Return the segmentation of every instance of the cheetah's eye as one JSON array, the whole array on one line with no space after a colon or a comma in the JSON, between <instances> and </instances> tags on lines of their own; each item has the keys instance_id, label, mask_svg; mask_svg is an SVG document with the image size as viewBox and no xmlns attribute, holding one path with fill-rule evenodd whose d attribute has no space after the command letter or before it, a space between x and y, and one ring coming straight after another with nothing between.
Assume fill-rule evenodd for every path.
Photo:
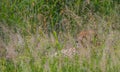
<instances>
[{"instance_id":1,"label":"cheetah's eye","mask_svg":"<svg viewBox=\"0 0 120 72\"><path fill-rule=\"evenodd\" d=\"M78 40L74 41L77 43L78 43Z\"/></svg>"}]
</instances>

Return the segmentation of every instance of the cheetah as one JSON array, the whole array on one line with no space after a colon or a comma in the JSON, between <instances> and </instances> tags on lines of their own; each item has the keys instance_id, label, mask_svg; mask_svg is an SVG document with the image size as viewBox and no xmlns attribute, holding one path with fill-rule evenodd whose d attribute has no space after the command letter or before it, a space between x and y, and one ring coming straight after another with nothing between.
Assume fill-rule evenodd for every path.
<instances>
[{"instance_id":1,"label":"cheetah","mask_svg":"<svg viewBox=\"0 0 120 72\"><path fill-rule=\"evenodd\" d=\"M94 40L97 39L97 33L93 30L86 30L82 31L78 34L77 35L76 42L78 47L86 48L90 46L91 45L93 45Z\"/></svg>"},{"instance_id":2,"label":"cheetah","mask_svg":"<svg viewBox=\"0 0 120 72\"><path fill-rule=\"evenodd\" d=\"M94 38L98 37L97 36L96 32L93 30L84 30L86 31L82 31L78 34L77 35L76 39L77 45L76 47L72 47L64 48L58 52L56 52L55 51L54 56L59 56L60 53L62 56L66 56L70 58L71 58L76 55L83 56L89 56L90 54L90 49L87 47L91 47L89 46L92 45L92 40L93 42Z\"/></svg>"}]
</instances>

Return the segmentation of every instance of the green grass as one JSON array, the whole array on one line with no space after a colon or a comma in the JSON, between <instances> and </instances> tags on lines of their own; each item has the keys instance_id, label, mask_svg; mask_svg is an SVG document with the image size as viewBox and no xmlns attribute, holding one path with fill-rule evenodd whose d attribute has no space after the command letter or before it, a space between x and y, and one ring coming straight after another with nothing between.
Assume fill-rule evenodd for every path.
<instances>
[{"instance_id":1,"label":"green grass","mask_svg":"<svg viewBox=\"0 0 120 72\"><path fill-rule=\"evenodd\" d=\"M120 16L119 17L120 11L120 7L119 0L90 0L90 4L84 0L50 0L1 0L0 5L0 72L119 72L120 66L120 53L119 55L120 49ZM76 55L72 58L61 55L63 54L59 54L56 56L53 54L58 53L62 50L62 49L74 47L76 47L76 41L75 43L76 36L80 31L85 30L91 30L91 29L96 31L98 36L98 39L94 39L94 43L100 42L99 43L98 45L93 45L93 47L89 49L85 49L85 53L81 49L80 53L83 53L83 57L82 55Z\"/></svg>"}]
</instances>

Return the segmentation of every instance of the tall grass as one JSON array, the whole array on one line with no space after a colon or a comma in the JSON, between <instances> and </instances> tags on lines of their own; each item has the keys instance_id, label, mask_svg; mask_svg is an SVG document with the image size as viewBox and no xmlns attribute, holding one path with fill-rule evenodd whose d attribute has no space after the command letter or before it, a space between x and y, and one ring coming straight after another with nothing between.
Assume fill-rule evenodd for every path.
<instances>
[{"instance_id":1,"label":"tall grass","mask_svg":"<svg viewBox=\"0 0 120 72\"><path fill-rule=\"evenodd\" d=\"M119 55L120 49L120 24L120 18L119 13L120 15L119 8L120 10L119 0L64 0L55 0L57 1L51 0L17 0L1 0L0 5L0 72L119 72L120 66L120 53ZM88 48L80 49L76 55L69 57L70 56L65 56L61 51L65 49L73 48L77 48L76 41L76 35L83 30L94 30L97 32L98 38L95 42L99 44L95 45L93 45L93 47Z\"/></svg>"}]
</instances>

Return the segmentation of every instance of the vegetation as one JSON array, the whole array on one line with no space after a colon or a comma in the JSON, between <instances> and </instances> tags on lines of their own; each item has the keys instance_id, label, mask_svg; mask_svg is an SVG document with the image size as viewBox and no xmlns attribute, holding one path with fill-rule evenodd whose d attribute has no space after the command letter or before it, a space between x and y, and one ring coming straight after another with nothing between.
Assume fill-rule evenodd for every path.
<instances>
[{"instance_id":1,"label":"vegetation","mask_svg":"<svg viewBox=\"0 0 120 72\"><path fill-rule=\"evenodd\" d=\"M0 72L119 72L120 70L120 53L119 55L120 49L120 1L118 0L0 0ZM93 43L89 44L87 42L84 42L87 47L87 48L80 49L78 53L73 56L69 57L70 56L65 56L60 52L64 49L75 48L77 49L76 37L79 32L83 31L85 30L94 30L97 34L97 38L93 40ZM78 54L80 53L81 55Z\"/></svg>"}]
</instances>

